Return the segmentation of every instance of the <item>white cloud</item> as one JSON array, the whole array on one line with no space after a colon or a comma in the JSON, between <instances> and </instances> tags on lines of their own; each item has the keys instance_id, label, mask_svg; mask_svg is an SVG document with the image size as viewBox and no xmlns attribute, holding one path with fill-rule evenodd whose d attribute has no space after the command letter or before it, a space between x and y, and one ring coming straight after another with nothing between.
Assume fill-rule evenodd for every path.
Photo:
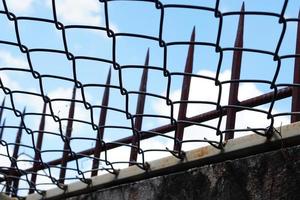
<instances>
[{"instance_id":1,"label":"white cloud","mask_svg":"<svg viewBox=\"0 0 300 200\"><path fill-rule=\"evenodd\" d=\"M13 80L5 73L0 71L0 78L3 85L5 87L9 88L11 90L20 90L21 86L20 85L17 81Z\"/></svg>"},{"instance_id":2,"label":"white cloud","mask_svg":"<svg viewBox=\"0 0 300 200\"><path fill-rule=\"evenodd\" d=\"M36 184L37 189L42 190L48 190L52 188L55 188L56 186L57 185L53 184L51 180L48 176L48 175L45 174L45 176L41 175L37 175Z\"/></svg>"},{"instance_id":3,"label":"white cloud","mask_svg":"<svg viewBox=\"0 0 300 200\"><path fill-rule=\"evenodd\" d=\"M55 1L56 5L56 10L60 21L61 18L63 23L76 24L81 24L98 26L101 24L102 20L100 16L101 12L99 2L95 0L58 0L60 1ZM52 5L51 1L47 1L48 6L52 6Z\"/></svg>"},{"instance_id":4,"label":"white cloud","mask_svg":"<svg viewBox=\"0 0 300 200\"><path fill-rule=\"evenodd\" d=\"M8 51L0 49L0 65L3 67L18 68L22 68L29 69L27 61L20 57L14 56Z\"/></svg>"},{"instance_id":5,"label":"white cloud","mask_svg":"<svg viewBox=\"0 0 300 200\"><path fill-rule=\"evenodd\" d=\"M192 78L190 89L189 100L199 100L215 102L217 101L218 87L215 86L213 81L208 81L207 79L197 78ZM271 123L267 118L266 114L245 110L237 113L236 125L236 129L247 129L247 127L256 128L266 128ZM202 140L205 138L215 141L219 141L219 136L216 136L216 130L194 125L184 129L184 140ZM240 101L263 94L254 83L242 83L240 85L238 97ZM187 116L190 117L215 109L215 106L204 104L188 104ZM161 115L167 115L170 111L163 101L158 101L153 105L156 112ZM223 106L228 104L229 88L229 84L222 85L222 95L220 103ZM206 146L207 142L199 143L183 143L183 150L190 150L202 146ZM288 117L279 117L275 119L275 127L289 123ZM176 101L180 100L181 89L171 92L170 97L172 101ZM221 81L230 80L230 71L226 70L220 74L219 78ZM202 70L197 73L209 77L214 77L216 73L206 70ZM215 119L204 123L205 125L209 125L213 127L217 126L218 121ZM177 118L179 108L179 104L174 104L174 118ZM240 137L254 132L247 131L249 132L236 133L235 137ZM223 117L220 129L225 130L226 117ZM164 146L169 148L173 146L173 141L164 142ZM257 109L268 111L268 106L260 106ZM272 114L279 113L279 110L274 109ZM174 132L166 134L173 137L174 136Z\"/></svg>"},{"instance_id":6,"label":"white cloud","mask_svg":"<svg viewBox=\"0 0 300 200\"><path fill-rule=\"evenodd\" d=\"M1 49L0 50L0 67L3 68L8 68L25 69L29 69L28 63L21 57L14 56L11 52ZM10 76L6 71L0 71L0 78L2 83L4 87L8 88L13 91L14 90L21 90L22 88L21 84ZM4 95L0 95L0 99L2 99ZM23 99L20 101L22 102L25 100Z\"/></svg>"},{"instance_id":7,"label":"white cloud","mask_svg":"<svg viewBox=\"0 0 300 200\"><path fill-rule=\"evenodd\" d=\"M0 153L1 163L1 167L9 167L11 166L11 162L9 158L9 156L12 156L13 154L13 152L9 145L9 147L7 148L4 146L0 145ZM19 169L27 169L31 167L32 167L32 161L31 163L32 158L26 154L24 153L19 153L17 160L17 165Z\"/></svg>"},{"instance_id":8,"label":"white cloud","mask_svg":"<svg viewBox=\"0 0 300 200\"><path fill-rule=\"evenodd\" d=\"M10 167L11 163L9 158L8 157L8 153L11 155L12 155L12 153L11 149L8 149L4 146L0 145L0 153L1 163L1 167ZM10 151L8 152L6 151Z\"/></svg>"},{"instance_id":9,"label":"white cloud","mask_svg":"<svg viewBox=\"0 0 300 200\"><path fill-rule=\"evenodd\" d=\"M10 68L17 68L24 69L29 68L28 65L27 61L25 61L22 57L18 57L13 55L8 51L1 49L0 50L0 67L3 68L7 67ZM21 85L15 80L10 77L5 71L0 71L0 78L4 87L6 87L12 90L19 90L21 89Z\"/></svg>"},{"instance_id":10,"label":"white cloud","mask_svg":"<svg viewBox=\"0 0 300 200\"><path fill-rule=\"evenodd\" d=\"M26 13L30 11L31 11L32 5L34 1L35 0L21 0L23 1L17 0L8 0L4 1L6 2L8 7L10 11L17 14Z\"/></svg>"},{"instance_id":11,"label":"white cloud","mask_svg":"<svg viewBox=\"0 0 300 200\"><path fill-rule=\"evenodd\" d=\"M24 153L19 153L18 157L18 161L17 164L19 169L23 169L24 170L26 169L31 168L33 163L31 161L34 159L28 155Z\"/></svg>"},{"instance_id":12,"label":"white cloud","mask_svg":"<svg viewBox=\"0 0 300 200\"><path fill-rule=\"evenodd\" d=\"M203 100L207 101L216 102L217 100L217 95L219 92L219 87L215 86L214 81L209 80L200 78L192 78L190 87L189 100L193 100L197 101ZM193 116L197 114L209 111L215 108L214 106L207 104L199 105L201 104L189 104L187 111L187 116ZM158 114L168 116L170 112L170 106L165 106L165 101L159 100L154 105L154 109ZM170 98L173 101L179 101L181 94L181 90L179 89L172 92L171 91ZM225 92L228 91L228 84L223 86L223 94L221 100L221 104L227 104L226 99L228 99L228 93ZM216 73L206 70L201 70L198 74L210 77L214 77ZM228 77L230 77L230 72L227 70L220 74L220 80L228 80ZM178 102L177 104L174 104L174 118L177 118L179 106Z\"/></svg>"},{"instance_id":13,"label":"white cloud","mask_svg":"<svg viewBox=\"0 0 300 200\"><path fill-rule=\"evenodd\" d=\"M60 118L68 118L69 111L71 102L69 101L53 101L52 103L52 107L54 114ZM71 99L72 95L72 88L66 88L60 87L50 92L47 96L51 99L59 98L62 99ZM85 109L82 104L75 103L75 108L74 119L84 120L86 121L90 121L90 111ZM46 130L49 131L58 132L59 124L53 120L48 120L46 124ZM78 123L73 123L73 129L77 131L75 132L80 132L81 129L82 131L82 126ZM76 100L82 100L82 97L79 89L78 91L77 89ZM63 123L63 132L66 127L66 123ZM47 113L50 114L50 110L47 110Z\"/></svg>"},{"instance_id":14,"label":"white cloud","mask_svg":"<svg viewBox=\"0 0 300 200\"><path fill-rule=\"evenodd\" d=\"M130 154L130 147L124 146L117 148L107 151L107 157L108 161L112 163L115 162L119 162L121 161L128 162ZM117 169L125 168L128 167L128 163L119 163L117 164L113 164L113 166ZM103 153L105 152L101 153L101 158L104 159L105 159L105 154Z\"/></svg>"},{"instance_id":15,"label":"white cloud","mask_svg":"<svg viewBox=\"0 0 300 200\"><path fill-rule=\"evenodd\" d=\"M215 86L214 81L202 78L193 77L191 80L189 99L191 101L200 101L217 102L218 95L220 91L218 86ZM239 89L239 93L238 98L240 101L263 94L263 92L258 89L254 83L241 83ZM215 109L215 105L205 104L201 104L188 104L187 115L189 117ZM165 101L157 101L154 105L154 110L158 113L162 115L168 115L170 107L165 106ZM224 106L228 104L229 88L229 84L222 84L222 90L220 104ZM170 99L173 101L179 101L180 99L181 90L176 90L170 93ZM231 71L227 70L219 74L219 81L230 80L230 72ZM215 73L211 71L205 70L201 70L197 74L209 77L214 77ZM178 102L177 104L174 104L174 118L177 118L179 106ZM264 106L260 108L265 108Z\"/></svg>"},{"instance_id":16,"label":"white cloud","mask_svg":"<svg viewBox=\"0 0 300 200\"><path fill-rule=\"evenodd\" d=\"M142 150L146 150L145 154L144 152L144 157L145 161L149 162L150 161L155 160L160 158L165 157L170 155L169 152L155 151L147 151L148 150L155 149L160 150L158 149L166 150L166 147L170 149L172 149L172 141L174 140L168 140L167 142L163 142L165 141L158 138L151 138L153 139L144 140L140 142L140 145ZM139 162L142 162L142 154L139 154L138 159Z\"/></svg>"}]
</instances>

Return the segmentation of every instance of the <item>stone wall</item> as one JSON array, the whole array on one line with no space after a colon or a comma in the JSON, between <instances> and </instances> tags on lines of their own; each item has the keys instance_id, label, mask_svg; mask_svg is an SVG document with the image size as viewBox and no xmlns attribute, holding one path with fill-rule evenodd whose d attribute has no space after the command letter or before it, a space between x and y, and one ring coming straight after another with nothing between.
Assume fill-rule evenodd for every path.
<instances>
[{"instance_id":1,"label":"stone wall","mask_svg":"<svg viewBox=\"0 0 300 200\"><path fill-rule=\"evenodd\" d=\"M271 200L300 200L300 145L288 148L274 151L234 160L230 160L223 162L195 168L185 171L157 177L104 189L74 197L67 198L67 200L186 200L210 200L214 199L225 200L244 200L248 199Z\"/></svg>"}]
</instances>

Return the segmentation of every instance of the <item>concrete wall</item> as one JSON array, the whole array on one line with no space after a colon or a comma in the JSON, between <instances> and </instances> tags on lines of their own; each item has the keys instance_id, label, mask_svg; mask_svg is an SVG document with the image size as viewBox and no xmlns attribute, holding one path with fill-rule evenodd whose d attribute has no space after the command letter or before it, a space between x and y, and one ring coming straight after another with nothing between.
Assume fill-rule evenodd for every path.
<instances>
[{"instance_id":1,"label":"concrete wall","mask_svg":"<svg viewBox=\"0 0 300 200\"><path fill-rule=\"evenodd\" d=\"M255 155L248 157L223 162L195 168L185 171L157 177L132 183L129 183L80 195L75 197L70 197L66 200L182 200L187 199L196 200L208 200L212 199L229 200L263 199L270 200L300 200L300 145L292 147Z\"/></svg>"}]
</instances>

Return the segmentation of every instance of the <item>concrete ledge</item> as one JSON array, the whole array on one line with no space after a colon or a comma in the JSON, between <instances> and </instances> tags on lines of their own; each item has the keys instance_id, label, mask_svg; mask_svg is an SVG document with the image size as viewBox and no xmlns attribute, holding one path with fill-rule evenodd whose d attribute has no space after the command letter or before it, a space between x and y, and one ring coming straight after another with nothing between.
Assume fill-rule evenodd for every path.
<instances>
[{"instance_id":1,"label":"concrete ledge","mask_svg":"<svg viewBox=\"0 0 300 200\"><path fill-rule=\"evenodd\" d=\"M10 197L5 194L6 193L0 192L0 199L3 200L17 200L17 198Z\"/></svg>"},{"instance_id":2,"label":"concrete ledge","mask_svg":"<svg viewBox=\"0 0 300 200\"><path fill-rule=\"evenodd\" d=\"M275 133L273 137L268 140L264 137L254 134L228 141L223 151L221 151L211 146L208 146L200 148L187 152L184 160L180 160L172 156L171 156L150 162L150 169L146 172L136 166L132 166L121 170L118 176L107 174L91 178L92 182L90 185L80 182L75 182L68 185L67 190L62 190L57 188L46 191L45 196L42 196L38 194L32 194L27 197L26 200L49 199L62 199L62 197L68 197L109 187L125 183L141 180L143 179L189 169L193 167L203 166L204 165L247 156L295 145L300 144L300 123L296 123L288 125L279 128L281 135Z\"/></svg>"},{"instance_id":3,"label":"concrete ledge","mask_svg":"<svg viewBox=\"0 0 300 200\"><path fill-rule=\"evenodd\" d=\"M300 145L250 156L246 157L198 167L183 171L134 182L124 184L66 198L65 200L159 200L271 200L300 200L300 192L299 188L300 182Z\"/></svg>"}]
</instances>

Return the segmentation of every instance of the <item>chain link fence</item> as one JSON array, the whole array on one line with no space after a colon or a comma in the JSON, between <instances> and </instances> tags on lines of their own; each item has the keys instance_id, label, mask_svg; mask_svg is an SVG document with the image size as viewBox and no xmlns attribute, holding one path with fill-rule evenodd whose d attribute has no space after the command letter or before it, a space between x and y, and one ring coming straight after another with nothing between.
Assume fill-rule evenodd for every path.
<instances>
[{"instance_id":1,"label":"chain link fence","mask_svg":"<svg viewBox=\"0 0 300 200\"><path fill-rule=\"evenodd\" d=\"M271 138L276 131L275 126L299 121L300 113L300 35L299 16L291 14L295 8L299 9L297 2L281 1L260 10L247 10L247 3L238 2L239 10L226 8L226 1L181 2L170 4L166 1L92 1L54 1L34 2L36 12L29 9L24 12L27 3L3 0L0 12L1 27L0 40L0 95L3 99L0 109L0 155L3 162L0 167L2 190L7 194L21 199L29 193L44 194L44 190L54 187L64 189L66 184L78 180L88 184L91 177L106 173L118 174L119 168L135 165L146 171L149 167L148 161L170 155L183 160L186 151L209 144L220 150L226 148L226 141L249 133ZM261 8L257 3L248 2L254 8Z\"/></svg>"}]
</instances>

